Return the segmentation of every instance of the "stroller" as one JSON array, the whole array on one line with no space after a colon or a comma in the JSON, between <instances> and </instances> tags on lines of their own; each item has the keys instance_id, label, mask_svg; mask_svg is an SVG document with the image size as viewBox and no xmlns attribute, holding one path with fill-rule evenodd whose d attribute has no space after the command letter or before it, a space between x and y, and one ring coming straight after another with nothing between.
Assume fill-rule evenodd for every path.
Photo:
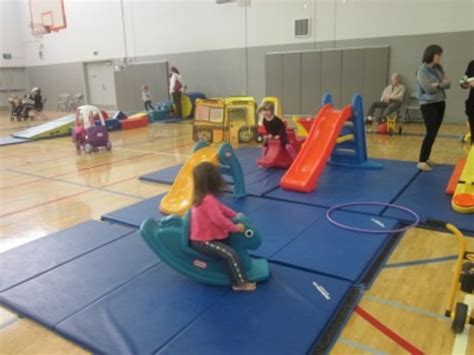
<instances>
[{"instance_id":1,"label":"stroller","mask_svg":"<svg viewBox=\"0 0 474 355\"><path fill-rule=\"evenodd\" d=\"M8 99L11 108L10 119L12 121L18 121L18 122L25 118L23 114L23 109L24 107L22 98L21 98L17 96L14 96Z\"/></svg>"}]
</instances>

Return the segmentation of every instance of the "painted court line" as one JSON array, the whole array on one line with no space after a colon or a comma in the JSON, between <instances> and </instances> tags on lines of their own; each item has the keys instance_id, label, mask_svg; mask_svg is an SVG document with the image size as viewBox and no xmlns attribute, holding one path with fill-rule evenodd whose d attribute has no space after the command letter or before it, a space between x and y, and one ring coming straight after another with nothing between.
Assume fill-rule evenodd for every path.
<instances>
[{"instance_id":1,"label":"painted court line","mask_svg":"<svg viewBox=\"0 0 474 355\"><path fill-rule=\"evenodd\" d=\"M375 328L389 338L394 342L406 350L411 354L416 355L420 355L424 354L422 351L395 332L386 326L371 315L359 306L355 306L355 312Z\"/></svg>"},{"instance_id":2,"label":"painted court line","mask_svg":"<svg viewBox=\"0 0 474 355\"><path fill-rule=\"evenodd\" d=\"M387 355L387 353L370 347L347 338L341 337L337 341L341 343L354 348L360 350L376 355Z\"/></svg>"},{"instance_id":3,"label":"painted court line","mask_svg":"<svg viewBox=\"0 0 474 355\"><path fill-rule=\"evenodd\" d=\"M149 154L144 154L134 157L128 158L100 164L73 171L62 173L54 176L57 176L55 177L61 176L70 175L68 174L78 173L83 171L92 169L105 166L112 165L116 163L127 161L131 160L140 159L143 157L152 155L154 153L147 153ZM0 189L1 190L5 190L10 189L21 186L37 182L38 182L42 179L37 179L39 180L34 180L27 182L22 183L15 185L5 187ZM30 173L12 169L6 169L6 171L14 172L20 174L31 174L33 177L34 175ZM41 175L36 175L38 177L45 178L47 178Z\"/></svg>"},{"instance_id":4,"label":"painted court line","mask_svg":"<svg viewBox=\"0 0 474 355\"><path fill-rule=\"evenodd\" d=\"M371 301L377 303L404 310L408 312L444 321L449 321L449 318L443 315L433 312L420 308L400 303L396 301L388 300L375 296L365 294L364 300Z\"/></svg>"},{"instance_id":5,"label":"painted court line","mask_svg":"<svg viewBox=\"0 0 474 355\"><path fill-rule=\"evenodd\" d=\"M18 210L17 210L0 215L0 217L5 217L30 210L39 207L52 203L58 202L66 199L72 197L89 192L94 191L90 189L86 190L82 190L76 193L68 195L62 197L47 201L28 207Z\"/></svg>"},{"instance_id":6,"label":"painted court line","mask_svg":"<svg viewBox=\"0 0 474 355\"><path fill-rule=\"evenodd\" d=\"M384 268L392 268L407 267L411 266L424 265L434 263L444 262L454 260L456 260L458 256L456 255L448 255L450 256L445 256L441 257L425 259L420 259L402 262L390 263L385 265Z\"/></svg>"},{"instance_id":7,"label":"painted court line","mask_svg":"<svg viewBox=\"0 0 474 355\"><path fill-rule=\"evenodd\" d=\"M469 336L472 326L467 323L464 330L462 333L456 335L452 351L452 355L456 355L467 354L467 350L469 338ZM472 314L471 313L474 308L474 295L466 294L464 299L464 303L468 304L468 315Z\"/></svg>"},{"instance_id":8,"label":"painted court line","mask_svg":"<svg viewBox=\"0 0 474 355\"><path fill-rule=\"evenodd\" d=\"M103 187L96 187L81 183L50 177L43 177L39 175L12 170L8 170L22 175L36 177L41 177L38 181L45 180L58 182L72 185L77 186L89 188L93 190L101 191L119 195L139 199L143 200L146 198L139 196L126 193L118 191L106 189L105 187L111 186L128 180L136 179L138 177L133 175L133 177L114 182L109 184L103 185Z\"/></svg>"}]
</instances>

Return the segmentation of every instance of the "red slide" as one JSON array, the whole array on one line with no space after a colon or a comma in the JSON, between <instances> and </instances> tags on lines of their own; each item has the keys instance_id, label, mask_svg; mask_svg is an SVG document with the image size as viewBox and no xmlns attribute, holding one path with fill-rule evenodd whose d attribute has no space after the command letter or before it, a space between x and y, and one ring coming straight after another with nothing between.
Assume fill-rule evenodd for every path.
<instances>
[{"instance_id":1,"label":"red slide","mask_svg":"<svg viewBox=\"0 0 474 355\"><path fill-rule=\"evenodd\" d=\"M331 104L326 104L320 111L317 116L312 125L307 138L295 160L280 181L280 188L303 192L308 192L313 191L316 187L317 181L322 173L335 145L340 132L343 127L345 122L352 116L352 105L345 106L342 110L334 110Z\"/></svg>"}]
</instances>

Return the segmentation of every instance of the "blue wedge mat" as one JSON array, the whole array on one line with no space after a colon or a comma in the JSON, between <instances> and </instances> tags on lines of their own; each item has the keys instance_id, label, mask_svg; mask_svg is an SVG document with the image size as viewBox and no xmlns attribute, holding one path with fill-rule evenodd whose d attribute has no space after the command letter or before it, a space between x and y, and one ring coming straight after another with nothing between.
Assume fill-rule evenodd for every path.
<instances>
[{"instance_id":1,"label":"blue wedge mat","mask_svg":"<svg viewBox=\"0 0 474 355\"><path fill-rule=\"evenodd\" d=\"M418 171L415 163L402 161L390 160L382 160L378 159L377 161L384 165L384 169L380 170L373 170L359 169L327 165L319 180L317 188L314 192L308 193L302 193L283 190L279 188L269 193L265 194L266 197L317 206L326 207L331 207L337 204L347 202L359 202L366 201L391 202L409 183L414 178ZM366 206L350 207L348 210L368 213L379 214L383 211L383 207Z\"/></svg>"},{"instance_id":2,"label":"blue wedge mat","mask_svg":"<svg viewBox=\"0 0 474 355\"><path fill-rule=\"evenodd\" d=\"M30 140L26 139L18 138L10 136L5 136L7 137L0 137L0 146L4 146L8 145L19 144L24 143L31 142Z\"/></svg>"},{"instance_id":3,"label":"blue wedge mat","mask_svg":"<svg viewBox=\"0 0 474 355\"><path fill-rule=\"evenodd\" d=\"M116 354L149 354L159 352L178 354L191 353L195 354L234 353L244 354L285 353L305 353L324 332L351 288L351 283L272 264L272 278L267 282L258 286L257 291L249 294L234 293L225 288L209 287L194 282L181 276L164 265L159 265L95 303L66 319L56 327L57 331L94 352ZM313 281L324 287L330 295L329 301L315 288Z\"/></svg>"},{"instance_id":4,"label":"blue wedge mat","mask_svg":"<svg viewBox=\"0 0 474 355\"><path fill-rule=\"evenodd\" d=\"M286 264L296 267L322 273L354 282L359 284L371 268L372 264L383 251L391 236L387 234L376 234L358 233L342 229L333 225L325 217L320 219L283 249L271 258L272 261ZM356 227L379 230L384 230L376 223L381 222L385 225L385 229L393 229L398 222L393 220L380 217L374 217L363 214L341 211L337 211L331 216L339 222ZM372 218L375 218L377 222L373 222Z\"/></svg>"},{"instance_id":5,"label":"blue wedge mat","mask_svg":"<svg viewBox=\"0 0 474 355\"><path fill-rule=\"evenodd\" d=\"M244 147L236 150L235 151L241 165L243 171L245 175L251 174L260 169L256 164L257 159L261 156L261 149L255 148ZM152 182L167 184L172 184L183 164L178 165L172 166L161 170L144 175L139 178L141 180Z\"/></svg>"},{"instance_id":6,"label":"blue wedge mat","mask_svg":"<svg viewBox=\"0 0 474 355\"><path fill-rule=\"evenodd\" d=\"M473 235L474 231L474 214L463 214L454 212L451 208L451 197L445 193L445 189L454 168L453 166L443 165L438 165L430 173L421 173L407 189L396 199L395 203L409 208L418 213L423 223L429 217L446 221L451 223L466 232ZM392 209L388 209L382 216L394 217L403 220L407 220L407 215Z\"/></svg>"},{"instance_id":7,"label":"blue wedge mat","mask_svg":"<svg viewBox=\"0 0 474 355\"><path fill-rule=\"evenodd\" d=\"M111 225L106 223L90 220L19 247L2 254L0 258L0 292L19 284L55 268L71 260L131 233L133 230L124 227Z\"/></svg>"},{"instance_id":8,"label":"blue wedge mat","mask_svg":"<svg viewBox=\"0 0 474 355\"><path fill-rule=\"evenodd\" d=\"M139 235L136 232L125 237L103 246L10 289L0 294L0 303L18 313L52 328L58 323L127 282L161 262L152 252ZM48 254L47 245L41 245L37 248L38 253Z\"/></svg>"},{"instance_id":9,"label":"blue wedge mat","mask_svg":"<svg viewBox=\"0 0 474 355\"><path fill-rule=\"evenodd\" d=\"M161 194L115 211L106 214L101 216L101 219L108 222L120 224L135 228L139 228L142 222L147 218L152 218L159 221L163 216L159 210L159 204L164 194ZM225 204L239 212L246 214L252 211L265 202L265 200L249 196L241 199L235 199L230 195L224 194L221 199Z\"/></svg>"},{"instance_id":10,"label":"blue wedge mat","mask_svg":"<svg viewBox=\"0 0 474 355\"><path fill-rule=\"evenodd\" d=\"M334 315L343 302L350 289L350 283L281 266L272 265L272 280L259 286L256 292L244 295L233 293L229 293L208 310L155 354L185 354L190 352L198 354L308 354L315 344L321 340ZM329 299L325 298L316 288L314 283L324 288L329 293Z\"/></svg>"}]
</instances>

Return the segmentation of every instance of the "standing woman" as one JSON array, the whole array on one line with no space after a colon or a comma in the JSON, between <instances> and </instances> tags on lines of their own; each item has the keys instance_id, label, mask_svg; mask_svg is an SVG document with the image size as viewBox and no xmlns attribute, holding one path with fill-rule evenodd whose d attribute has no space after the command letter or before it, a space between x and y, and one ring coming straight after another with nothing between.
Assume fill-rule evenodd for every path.
<instances>
[{"instance_id":1,"label":"standing woman","mask_svg":"<svg viewBox=\"0 0 474 355\"><path fill-rule=\"evenodd\" d=\"M471 60L466 70L465 75L466 80L462 82L461 87L465 89L471 88L470 90L468 98L465 102L465 112L468 117L470 129L471 139L471 145L474 146L474 60Z\"/></svg>"},{"instance_id":2,"label":"standing woman","mask_svg":"<svg viewBox=\"0 0 474 355\"><path fill-rule=\"evenodd\" d=\"M177 68L173 66L170 70L170 93L172 97L175 107L175 116L182 119L182 113L181 96L185 89L185 85L182 77L179 72Z\"/></svg>"},{"instance_id":3,"label":"standing woman","mask_svg":"<svg viewBox=\"0 0 474 355\"><path fill-rule=\"evenodd\" d=\"M432 170L429 159L431 154L432 147L436 138L444 117L445 109L445 101L446 97L445 90L450 88L451 83L444 72L443 68L440 63L443 51L441 47L437 45L430 45L425 50L423 54L422 64L417 71L417 97L420 103L423 118L426 129L426 133L421 148L417 168L423 171L428 171Z\"/></svg>"}]
</instances>

